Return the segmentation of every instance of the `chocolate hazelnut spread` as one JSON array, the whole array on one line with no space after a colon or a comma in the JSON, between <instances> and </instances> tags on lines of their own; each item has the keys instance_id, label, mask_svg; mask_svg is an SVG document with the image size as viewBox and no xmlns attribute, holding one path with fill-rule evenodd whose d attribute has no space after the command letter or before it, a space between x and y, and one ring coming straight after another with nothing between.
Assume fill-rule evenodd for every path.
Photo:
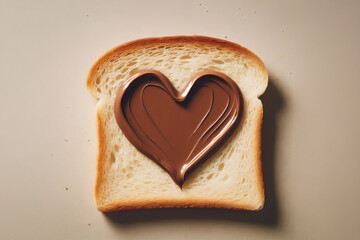
<instances>
[{"instance_id":1,"label":"chocolate hazelnut spread","mask_svg":"<svg viewBox=\"0 0 360 240\"><path fill-rule=\"evenodd\" d=\"M243 109L243 103L241 93L237 84L226 75L213 71L205 71L200 73L188 83L182 92L177 91L166 76L155 70L144 70L139 72L126 81L116 97L114 108L116 120L123 133L136 148L167 171L178 185L182 187L187 173L200 162L206 159L220 147L238 125L240 121Z\"/></svg>"}]
</instances>

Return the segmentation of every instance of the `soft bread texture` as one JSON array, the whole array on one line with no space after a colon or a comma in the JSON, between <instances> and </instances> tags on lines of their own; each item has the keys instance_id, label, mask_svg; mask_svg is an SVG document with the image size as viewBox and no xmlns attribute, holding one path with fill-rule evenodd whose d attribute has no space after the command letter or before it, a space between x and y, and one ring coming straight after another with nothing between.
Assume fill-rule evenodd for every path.
<instances>
[{"instance_id":1,"label":"soft bread texture","mask_svg":"<svg viewBox=\"0 0 360 240\"><path fill-rule=\"evenodd\" d=\"M255 210L262 209L264 202L264 192L261 165L261 130L263 110L262 103L258 98L266 89L268 82L268 77L266 69L262 61L253 53L237 44L218 39L200 36L178 36L170 37L141 39L121 45L111 50L97 60L91 69L87 79L87 88L97 100L97 121L99 141L99 146L95 192L95 200L98 209L103 212L130 209L176 207L210 207ZM213 70L224 73L235 81L240 87L244 102L244 111L240 124L232 135L219 150L186 177L182 190L175 184L168 173L151 160L138 151L126 138L117 124L114 114L114 101L119 88L123 83L138 71L144 69L153 69L163 73L179 91L183 89L187 82L196 74L204 70Z\"/></svg>"}]
</instances>

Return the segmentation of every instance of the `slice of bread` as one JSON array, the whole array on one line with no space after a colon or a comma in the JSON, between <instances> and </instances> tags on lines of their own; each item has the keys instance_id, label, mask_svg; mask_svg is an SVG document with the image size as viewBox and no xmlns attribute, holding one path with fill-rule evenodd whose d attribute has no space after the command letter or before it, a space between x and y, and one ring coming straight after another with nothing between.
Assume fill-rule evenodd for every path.
<instances>
[{"instance_id":1,"label":"slice of bread","mask_svg":"<svg viewBox=\"0 0 360 240\"><path fill-rule=\"evenodd\" d=\"M121 45L111 50L98 59L91 69L87 79L87 87L91 94L98 99L97 106L97 119L99 146L95 192L96 205L99 210L105 212L127 209L175 207L210 207L255 210L262 209L264 202L264 194L261 164L261 130L263 110L262 103L258 98L266 89L268 82L268 77L266 69L262 61L254 54L248 50L234 43L218 39L200 36L176 36L169 37L141 39ZM187 176L182 189L173 181L169 174L151 160L137 150L126 138L117 124L114 114L114 101L121 85L138 71L144 69L151 69L159 71L165 75L180 92L192 77L203 70L213 70L224 73L235 81L241 89L244 102L244 110L240 124L235 131L222 147Z\"/></svg>"}]
</instances>

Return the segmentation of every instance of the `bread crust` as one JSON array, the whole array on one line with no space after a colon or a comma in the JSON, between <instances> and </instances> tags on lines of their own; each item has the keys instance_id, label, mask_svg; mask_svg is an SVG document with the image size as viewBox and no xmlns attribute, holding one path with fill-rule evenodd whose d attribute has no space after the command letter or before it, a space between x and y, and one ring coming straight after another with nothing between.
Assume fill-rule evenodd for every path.
<instances>
[{"instance_id":1,"label":"bread crust","mask_svg":"<svg viewBox=\"0 0 360 240\"><path fill-rule=\"evenodd\" d=\"M256 173L258 181L258 189L259 195L261 199L260 201L264 203L265 199L264 188L263 176L262 172L262 139L261 139L263 116L263 106L261 102L258 113L257 126L255 130L255 139L256 143L254 145L255 148L254 151L256 155L256 159L255 164L256 164L255 168L257 172ZM261 206L259 210L263 208L263 206Z\"/></svg>"},{"instance_id":2,"label":"bread crust","mask_svg":"<svg viewBox=\"0 0 360 240\"><path fill-rule=\"evenodd\" d=\"M261 133L263 116L263 107L260 100L260 107L258 108L257 121L255 132L255 141L254 148L257 180L258 191L262 205L257 206L242 204L240 206L234 202L216 201L212 201L208 199L191 200L171 199L161 199L141 201L121 202L105 206L99 205L99 196L101 183L103 179L103 169L105 158L106 148L106 136L103 121L101 118L100 109L97 109L98 154L97 159L97 173L95 187L95 201L99 211L104 212L109 212L121 210L161 208L185 208L189 207L200 208L222 208L231 209L254 210L261 210L265 199L264 192L264 187L262 169ZM89 91L94 97L99 98L94 87L95 75L100 66L106 62L112 57L117 54L130 49L135 49L150 45L156 46L158 45L183 44L197 46L204 44L216 47L226 48L244 55L253 60L258 66L263 75L267 85L268 74L265 66L261 59L249 50L237 44L225 40L202 36L173 36L169 37L145 38L125 43L110 50L103 55L94 63L89 72L87 78L87 87ZM267 87L265 87L263 92L259 93L257 97L261 96Z\"/></svg>"},{"instance_id":3,"label":"bread crust","mask_svg":"<svg viewBox=\"0 0 360 240\"><path fill-rule=\"evenodd\" d=\"M112 212L122 210L150 209L155 208L219 208L239 210L259 210L262 208L254 208L251 204L247 205L243 204L240 206L230 202L221 201L199 200L189 200L183 201L185 200L167 199L157 199L155 200L139 201L123 202L111 205L98 207L98 210L102 212Z\"/></svg>"},{"instance_id":4,"label":"bread crust","mask_svg":"<svg viewBox=\"0 0 360 240\"><path fill-rule=\"evenodd\" d=\"M100 190L101 183L103 179L103 168L105 160L106 152L105 146L106 140L106 136L103 121L99 112L100 110L101 109L97 108L97 114L96 112L97 118L97 122L98 142L98 146L97 167L96 173L95 192L95 201L97 206L99 205L98 202Z\"/></svg>"}]
</instances>

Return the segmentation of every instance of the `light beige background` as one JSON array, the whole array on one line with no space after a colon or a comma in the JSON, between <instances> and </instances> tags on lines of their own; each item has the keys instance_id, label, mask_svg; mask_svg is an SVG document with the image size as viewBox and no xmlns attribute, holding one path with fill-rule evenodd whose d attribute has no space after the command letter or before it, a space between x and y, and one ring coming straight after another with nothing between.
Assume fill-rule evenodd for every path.
<instances>
[{"instance_id":1,"label":"light beige background","mask_svg":"<svg viewBox=\"0 0 360 240\"><path fill-rule=\"evenodd\" d=\"M360 239L360 93L360 1L354 1L164 1L22 1L0 0L0 192L0 239L9 239ZM264 106L263 154L266 198L265 209L256 213L210 209L177 209L129 211L105 215L96 210L93 199L97 144L95 121L95 101L85 89L85 78L92 63L104 52L121 43L139 38L180 34L196 34L228 39L249 48L262 58L269 71L270 85L262 98Z\"/></svg>"}]
</instances>

